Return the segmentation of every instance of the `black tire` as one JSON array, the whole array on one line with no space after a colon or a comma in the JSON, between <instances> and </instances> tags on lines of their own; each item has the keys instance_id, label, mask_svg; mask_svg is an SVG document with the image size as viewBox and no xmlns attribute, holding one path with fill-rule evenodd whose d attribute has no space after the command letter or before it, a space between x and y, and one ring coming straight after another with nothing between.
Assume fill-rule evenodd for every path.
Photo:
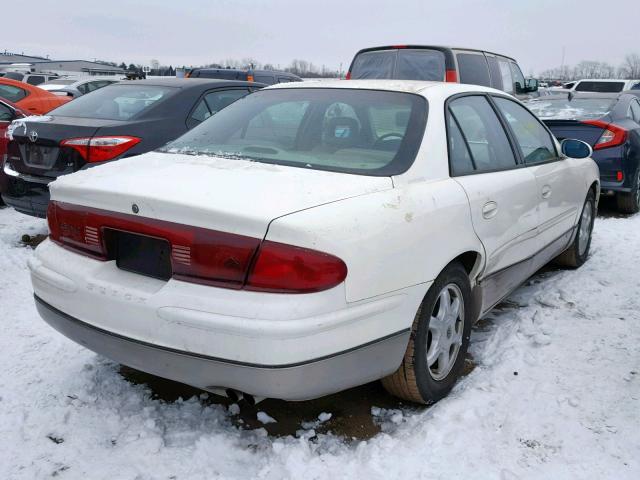
<instances>
[{"instance_id":1,"label":"black tire","mask_svg":"<svg viewBox=\"0 0 640 480\"><path fill-rule=\"evenodd\" d=\"M383 386L391 394L408 401L424 404L434 403L446 396L454 386L462 372L469 343L471 327L475 320L469 277L463 266L456 262L448 265L440 274L430 288L422 302L414 319L410 339L402 363L396 372L382 379ZM462 335L456 358L450 362L451 367L448 373L442 372L444 378L439 378L427 364L427 355L429 346L434 346L433 333L430 332L431 314L440 307L440 296L445 288L454 288L450 285L455 285L462 298L460 302L462 306L461 324L457 322L452 335Z\"/></svg>"},{"instance_id":2,"label":"black tire","mask_svg":"<svg viewBox=\"0 0 640 480\"><path fill-rule=\"evenodd\" d=\"M616 196L617 209L622 213L629 214L634 214L640 212L640 168L636 174L636 178L631 192L627 193L618 193Z\"/></svg>"},{"instance_id":3,"label":"black tire","mask_svg":"<svg viewBox=\"0 0 640 480\"><path fill-rule=\"evenodd\" d=\"M590 247L594 221L595 221L596 212L595 195L591 189L587 196L580 216L580 220L577 226L575 237L570 247L557 257L555 258L554 262L562 266L572 268L578 268L584 264L588 258ZM582 230L584 217L584 213L587 208L591 209L588 234L588 239L585 247L581 252L580 243L580 233Z\"/></svg>"}]
</instances>

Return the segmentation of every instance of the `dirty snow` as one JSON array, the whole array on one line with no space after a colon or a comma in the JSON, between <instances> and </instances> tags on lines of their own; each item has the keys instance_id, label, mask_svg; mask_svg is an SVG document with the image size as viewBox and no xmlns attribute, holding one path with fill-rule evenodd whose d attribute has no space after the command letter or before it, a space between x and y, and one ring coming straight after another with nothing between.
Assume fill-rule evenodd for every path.
<instances>
[{"instance_id":1,"label":"dirty snow","mask_svg":"<svg viewBox=\"0 0 640 480\"><path fill-rule=\"evenodd\" d=\"M232 420L238 409L208 404L197 398L167 402L152 399L148 387L130 384L118 373L118 366L63 338L40 320L34 308L26 263L33 250L20 245L21 234L46 233L46 223L4 209L0 211L0 435L0 478L13 480L49 478L74 479L271 479L412 478L435 479L640 479L640 217L597 219L591 260L579 271L550 271L535 277L474 330L471 349L478 365L447 398L429 409L373 409L373 420L382 424L382 433L367 441L348 440L301 427L297 437L271 438L264 428L241 430Z\"/></svg>"}]
</instances>

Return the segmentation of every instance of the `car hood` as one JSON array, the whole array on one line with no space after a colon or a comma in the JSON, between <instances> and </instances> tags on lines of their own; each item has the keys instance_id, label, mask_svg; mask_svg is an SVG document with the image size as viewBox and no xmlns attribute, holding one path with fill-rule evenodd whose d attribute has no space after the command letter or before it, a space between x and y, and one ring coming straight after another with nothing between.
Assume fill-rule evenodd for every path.
<instances>
[{"instance_id":1,"label":"car hood","mask_svg":"<svg viewBox=\"0 0 640 480\"><path fill-rule=\"evenodd\" d=\"M347 174L268 164L245 160L154 152L99 166L61 177L50 185L52 200L131 214L136 209L138 215L260 238L265 235L268 225L273 219L298 211L356 196L394 188L391 178Z\"/></svg>"}]
</instances>

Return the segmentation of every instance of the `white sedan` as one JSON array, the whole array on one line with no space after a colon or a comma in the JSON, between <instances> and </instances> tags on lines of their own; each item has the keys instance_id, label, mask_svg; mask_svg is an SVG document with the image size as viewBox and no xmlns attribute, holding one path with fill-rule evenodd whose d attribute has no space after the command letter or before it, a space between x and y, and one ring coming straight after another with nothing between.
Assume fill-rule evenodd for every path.
<instances>
[{"instance_id":1,"label":"white sedan","mask_svg":"<svg viewBox=\"0 0 640 480\"><path fill-rule=\"evenodd\" d=\"M424 82L372 80L285 84L265 89L241 99L159 151L62 177L52 184L49 212L50 239L40 245L30 265L37 307L45 321L71 339L122 364L217 393L298 400L314 398L379 379L390 392L412 402L435 402L448 393L461 373L472 324L551 259L577 268L587 259L599 192L598 168L590 158L590 146L572 139L559 144L545 126L515 99L499 91L478 86Z\"/></svg>"}]
</instances>

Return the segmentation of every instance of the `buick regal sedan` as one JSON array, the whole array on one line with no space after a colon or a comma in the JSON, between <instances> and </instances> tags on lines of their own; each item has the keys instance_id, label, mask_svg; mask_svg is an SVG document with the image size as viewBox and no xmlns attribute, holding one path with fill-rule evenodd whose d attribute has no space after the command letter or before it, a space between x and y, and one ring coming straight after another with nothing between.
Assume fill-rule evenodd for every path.
<instances>
[{"instance_id":1,"label":"buick regal sedan","mask_svg":"<svg viewBox=\"0 0 640 480\"><path fill-rule=\"evenodd\" d=\"M45 321L71 339L122 364L218 393L297 400L314 398L381 378L389 392L414 402L429 403L445 396L461 373L472 324L551 259L575 268L586 262L599 193L598 171L587 144L571 139L559 144L546 127L515 99L497 90L476 86L427 82L363 81L288 84L267 88L238 101L160 150L60 178L51 185L52 200L48 212L51 238L40 245L30 264L37 308Z\"/></svg>"}]
</instances>

